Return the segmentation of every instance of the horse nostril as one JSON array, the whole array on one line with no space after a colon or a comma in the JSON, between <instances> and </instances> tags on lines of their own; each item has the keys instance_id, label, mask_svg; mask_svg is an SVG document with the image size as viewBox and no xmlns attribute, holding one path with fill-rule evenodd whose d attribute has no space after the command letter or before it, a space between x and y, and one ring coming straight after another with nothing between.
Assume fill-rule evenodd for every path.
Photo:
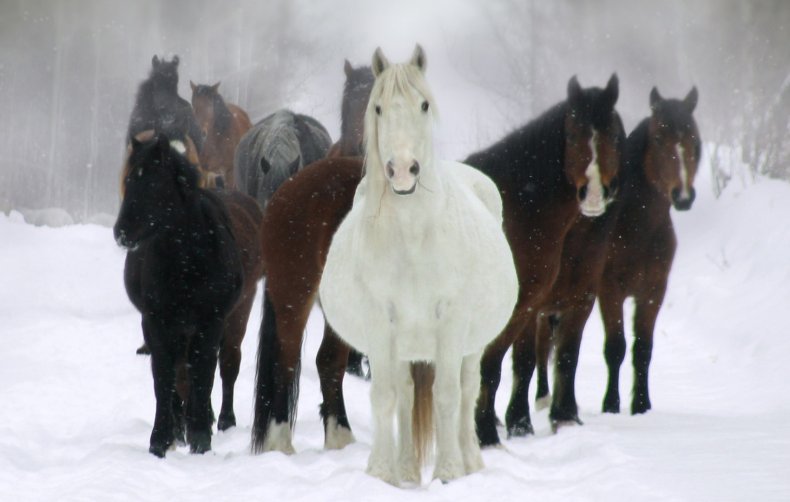
<instances>
[{"instance_id":1,"label":"horse nostril","mask_svg":"<svg viewBox=\"0 0 790 502\"><path fill-rule=\"evenodd\" d=\"M604 199L609 199L610 193L610 188L607 186L603 186L603 195Z\"/></svg>"},{"instance_id":2,"label":"horse nostril","mask_svg":"<svg viewBox=\"0 0 790 502\"><path fill-rule=\"evenodd\" d=\"M394 174L393 162L391 160L387 162L386 167L386 173L389 178L395 177L394 176L395 172Z\"/></svg>"},{"instance_id":3,"label":"horse nostril","mask_svg":"<svg viewBox=\"0 0 790 502\"><path fill-rule=\"evenodd\" d=\"M416 161L415 161L410 168L409 171L412 175L416 176L418 175L420 171L420 167L418 162Z\"/></svg>"},{"instance_id":4,"label":"horse nostril","mask_svg":"<svg viewBox=\"0 0 790 502\"><path fill-rule=\"evenodd\" d=\"M679 188L675 188L671 190L671 198L673 202L677 202L680 197L680 190Z\"/></svg>"},{"instance_id":5,"label":"horse nostril","mask_svg":"<svg viewBox=\"0 0 790 502\"><path fill-rule=\"evenodd\" d=\"M578 199L583 201L586 197L587 193L587 185L584 185L578 189Z\"/></svg>"}]
</instances>

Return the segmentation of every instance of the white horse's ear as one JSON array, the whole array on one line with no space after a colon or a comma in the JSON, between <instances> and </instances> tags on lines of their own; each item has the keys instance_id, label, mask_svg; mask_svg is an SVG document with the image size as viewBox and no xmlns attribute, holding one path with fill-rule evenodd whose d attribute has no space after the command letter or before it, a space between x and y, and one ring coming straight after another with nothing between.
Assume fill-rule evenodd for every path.
<instances>
[{"instance_id":1,"label":"white horse's ear","mask_svg":"<svg viewBox=\"0 0 790 502\"><path fill-rule=\"evenodd\" d=\"M372 70L376 78L389 67L390 63L384 55L380 47L375 50L373 57L372 64Z\"/></svg>"},{"instance_id":2,"label":"white horse's ear","mask_svg":"<svg viewBox=\"0 0 790 502\"><path fill-rule=\"evenodd\" d=\"M416 44L415 48L413 52L410 64L415 65L424 74L427 66L427 61L424 49L422 48L420 44Z\"/></svg>"}]
</instances>

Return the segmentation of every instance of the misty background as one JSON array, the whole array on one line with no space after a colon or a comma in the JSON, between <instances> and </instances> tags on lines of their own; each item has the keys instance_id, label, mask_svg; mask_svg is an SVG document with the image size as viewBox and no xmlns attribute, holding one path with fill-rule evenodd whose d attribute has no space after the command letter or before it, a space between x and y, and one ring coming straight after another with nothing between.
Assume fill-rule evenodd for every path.
<instances>
[{"instance_id":1,"label":"misty background","mask_svg":"<svg viewBox=\"0 0 790 502\"><path fill-rule=\"evenodd\" d=\"M323 123L335 141L339 134L344 60L366 66L378 45L392 62L407 61L416 42L424 46L428 61L427 75L439 108L438 151L442 157L460 159L486 146L564 98L569 77L577 75L582 86L603 86L614 71L620 76L620 97L617 107L629 132L649 113L648 94L655 84L663 96L681 98L696 84L701 97L695 114L713 171L713 187L697 187L720 193L731 179L746 178L759 173L790 180L790 4L782 0L555 1L521 0L439 1L265 0L141 0L122 2L114 0L0 0L0 210L62 207L77 221L92 221L117 212L119 178L127 126L138 84L148 76L153 55L181 57L179 94L190 101L189 82L211 84L221 81L220 93L246 110L254 122L282 107L313 116Z\"/></svg>"}]
</instances>

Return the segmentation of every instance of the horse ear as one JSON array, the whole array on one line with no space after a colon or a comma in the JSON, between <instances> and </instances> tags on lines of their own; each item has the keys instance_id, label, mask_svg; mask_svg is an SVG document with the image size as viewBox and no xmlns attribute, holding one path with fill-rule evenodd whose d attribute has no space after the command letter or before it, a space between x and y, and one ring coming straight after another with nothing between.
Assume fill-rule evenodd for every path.
<instances>
[{"instance_id":1,"label":"horse ear","mask_svg":"<svg viewBox=\"0 0 790 502\"><path fill-rule=\"evenodd\" d=\"M695 85L684 99L684 103L687 108L689 113L693 112L698 102L698 91Z\"/></svg>"},{"instance_id":2,"label":"horse ear","mask_svg":"<svg viewBox=\"0 0 790 502\"><path fill-rule=\"evenodd\" d=\"M179 56L178 55L174 55L174 56L172 59L172 63L176 66L179 64L180 60Z\"/></svg>"},{"instance_id":3,"label":"horse ear","mask_svg":"<svg viewBox=\"0 0 790 502\"><path fill-rule=\"evenodd\" d=\"M218 93L218 89L221 83L221 81L218 81L218 82L211 86L212 92L214 93Z\"/></svg>"},{"instance_id":4,"label":"horse ear","mask_svg":"<svg viewBox=\"0 0 790 502\"><path fill-rule=\"evenodd\" d=\"M152 58L152 66L155 68L159 66L160 62L160 61L157 55L154 55Z\"/></svg>"},{"instance_id":5,"label":"horse ear","mask_svg":"<svg viewBox=\"0 0 790 502\"><path fill-rule=\"evenodd\" d=\"M613 108L617 101L619 96L619 80L617 74L613 73L609 80L605 89L605 93L608 99L611 103L611 108Z\"/></svg>"},{"instance_id":6,"label":"horse ear","mask_svg":"<svg viewBox=\"0 0 790 502\"><path fill-rule=\"evenodd\" d=\"M197 89L197 85L193 83L194 82L190 80L190 86L193 93L193 94L195 93Z\"/></svg>"},{"instance_id":7,"label":"horse ear","mask_svg":"<svg viewBox=\"0 0 790 502\"><path fill-rule=\"evenodd\" d=\"M260 166L261 170L264 175L268 174L271 170L271 164L269 163L265 157L262 157L260 161Z\"/></svg>"},{"instance_id":8,"label":"horse ear","mask_svg":"<svg viewBox=\"0 0 790 502\"><path fill-rule=\"evenodd\" d=\"M582 94L582 90L580 85L576 76L575 75L568 81L567 92L567 98L569 102L575 102L580 98Z\"/></svg>"},{"instance_id":9,"label":"horse ear","mask_svg":"<svg viewBox=\"0 0 790 502\"><path fill-rule=\"evenodd\" d=\"M345 59L344 64L344 72L346 76L346 77L350 77L353 71L353 68L348 59Z\"/></svg>"},{"instance_id":10,"label":"horse ear","mask_svg":"<svg viewBox=\"0 0 790 502\"><path fill-rule=\"evenodd\" d=\"M384 55L380 47L377 47L374 53L372 63L372 70L376 78L387 69L391 65L387 59Z\"/></svg>"},{"instance_id":11,"label":"horse ear","mask_svg":"<svg viewBox=\"0 0 790 502\"><path fill-rule=\"evenodd\" d=\"M425 73L427 65L427 61L424 49L422 48L420 44L416 44L415 48L413 52L410 64L415 65L423 73Z\"/></svg>"},{"instance_id":12,"label":"horse ear","mask_svg":"<svg viewBox=\"0 0 790 502\"><path fill-rule=\"evenodd\" d=\"M663 100L663 99L658 90L654 85L650 93L650 104L651 110L656 110L658 106Z\"/></svg>"}]
</instances>

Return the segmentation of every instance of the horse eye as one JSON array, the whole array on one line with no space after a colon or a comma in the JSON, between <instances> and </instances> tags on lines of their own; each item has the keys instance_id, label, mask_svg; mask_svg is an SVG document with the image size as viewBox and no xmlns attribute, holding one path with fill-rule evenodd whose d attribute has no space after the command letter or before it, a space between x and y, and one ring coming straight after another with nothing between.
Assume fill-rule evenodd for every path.
<instances>
[{"instance_id":1,"label":"horse eye","mask_svg":"<svg viewBox=\"0 0 790 502\"><path fill-rule=\"evenodd\" d=\"M377 106L376 104L375 109L376 114L380 116L381 114L381 108L378 104Z\"/></svg>"},{"instance_id":2,"label":"horse eye","mask_svg":"<svg viewBox=\"0 0 790 502\"><path fill-rule=\"evenodd\" d=\"M427 112L427 111L429 108L429 104L427 101L423 101L421 108L423 112Z\"/></svg>"}]
</instances>

